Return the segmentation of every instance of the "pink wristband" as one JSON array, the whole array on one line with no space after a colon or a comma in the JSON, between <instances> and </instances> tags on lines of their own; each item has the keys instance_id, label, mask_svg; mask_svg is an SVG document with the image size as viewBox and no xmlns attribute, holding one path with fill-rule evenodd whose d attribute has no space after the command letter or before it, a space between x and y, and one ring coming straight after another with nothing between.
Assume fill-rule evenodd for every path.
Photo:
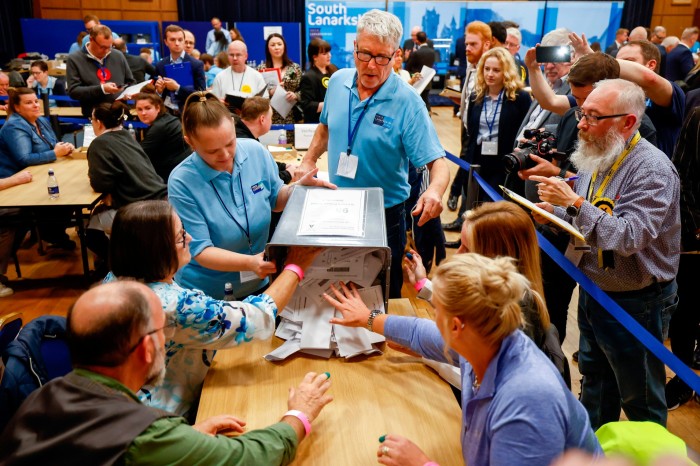
<instances>
[{"instance_id":1,"label":"pink wristband","mask_svg":"<svg viewBox=\"0 0 700 466\"><path fill-rule=\"evenodd\" d=\"M424 466L441 466L438 463L431 461L428 462L423 465Z\"/></svg>"},{"instance_id":2,"label":"pink wristband","mask_svg":"<svg viewBox=\"0 0 700 466\"><path fill-rule=\"evenodd\" d=\"M415 283L414 288L415 286L415 290L419 292L424 286L427 280L427 278L424 278Z\"/></svg>"},{"instance_id":3,"label":"pink wristband","mask_svg":"<svg viewBox=\"0 0 700 466\"><path fill-rule=\"evenodd\" d=\"M298 265L294 264L289 264L284 267L284 270L289 270L293 272L298 276L300 282L304 279L304 273L303 271Z\"/></svg>"},{"instance_id":4,"label":"pink wristband","mask_svg":"<svg viewBox=\"0 0 700 466\"><path fill-rule=\"evenodd\" d=\"M293 416L300 420L304 427L305 431L305 435L307 436L311 433L312 427L311 429L311 424L307 416L302 412L298 410L288 410L283 416Z\"/></svg>"}]
</instances>

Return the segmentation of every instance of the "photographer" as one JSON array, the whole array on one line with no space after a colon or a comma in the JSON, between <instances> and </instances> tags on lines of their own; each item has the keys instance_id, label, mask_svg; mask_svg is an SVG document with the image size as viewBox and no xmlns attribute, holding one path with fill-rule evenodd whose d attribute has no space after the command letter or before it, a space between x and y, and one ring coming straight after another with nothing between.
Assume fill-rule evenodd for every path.
<instances>
[{"instance_id":1,"label":"photographer","mask_svg":"<svg viewBox=\"0 0 700 466\"><path fill-rule=\"evenodd\" d=\"M564 113L556 131L556 150L566 155L553 162L533 153L529 157L535 163L531 168L521 167L517 174L521 179L528 180L531 175L569 177L575 174L577 170L568 159L575 149L578 139L578 122L575 116L575 110L579 108L593 90L593 84L604 79L613 79L619 77L620 67L617 61L608 55L600 53L594 53L579 58L571 68L567 79L571 89L571 98L575 99L576 107L571 108ZM569 301L576 283L547 254L542 254L542 263L545 297L551 320L559 332L561 342L565 340ZM544 108L548 108L548 99L556 96L545 80L535 57L536 51L534 47L526 53L525 62L530 71L530 80L534 96ZM561 230L539 224L538 229L550 242L562 252L566 250L569 240L569 235ZM642 120L639 130L642 136L652 144L656 145L656 130L646 114ZM535 182L525 181L525 197L534 202L540 202Z\"/></svg>"}]
</instances>

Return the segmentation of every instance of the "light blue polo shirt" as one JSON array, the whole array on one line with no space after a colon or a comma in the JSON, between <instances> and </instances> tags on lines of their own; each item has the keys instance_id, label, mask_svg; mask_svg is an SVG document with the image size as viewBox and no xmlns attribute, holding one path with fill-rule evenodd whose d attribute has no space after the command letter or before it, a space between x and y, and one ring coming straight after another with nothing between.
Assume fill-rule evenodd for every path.
<instances>
[{"instance_id":1,"label":"light blue polo shirt","mask_svg":"<svg viewBox=\"0 0 700 466\"><path fill-rule=\"evenodd\" d=\"M330 80L319 122L328 126L329 132L328 148L330 181L341 187L381 187L384 191L384 208L392 207L409 198L408 165L409 159L415 167L421 167L445 155L425 105L419 95L396 74L392 73L380 89L370 98L360 101L356 83L356 69L343 69L333 74ZM352 129L363 111L368 99L372 99L357 130L351 152L359 158L356 176L352 179L337 175L338 163L341 152L346 152L348 144L349 99Z\"/></svg>"},{"instance_id":2,"label":"light blue polo shirt","mask_svg":"<svg viewBox=\"0 0 700 466\"><path fill-rule=\"evenodd\" d=\"M194 258L206 248L212 246L243 254L256 254L262 252L267 242L270 224L270 214L276 203L278 193L283 184L279 177L279 171L271 156L260 143L252 139L237 139L232 174L212 169L194 152L174 169L168 181L169 200L182 220L184 228L193 238L190 247L193 260L176 274L176 281L183 287L202 290L208 295L222 300L226 281L233 284L234 295L238 298L254 292L264 285L267 281L257 279L241 284L239 272L220 272L202 267Z\"/></svg>"}]
</instances>

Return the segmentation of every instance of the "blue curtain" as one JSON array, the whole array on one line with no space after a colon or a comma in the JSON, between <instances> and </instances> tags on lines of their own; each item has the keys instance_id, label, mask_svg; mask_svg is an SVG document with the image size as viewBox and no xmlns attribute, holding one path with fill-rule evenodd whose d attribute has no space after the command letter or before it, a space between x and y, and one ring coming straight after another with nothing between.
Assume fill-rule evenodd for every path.
<instances>
[{"instance_id":1,"label":"blue curtain","mask_svg":"<svg viewBox=\"0 0 700 466\"><path fill-rule=\"evenodd\" d=\"M33 0L13 0L11 1L0 1L0 65L5 65L11 58L16 58L18 54L25 52L23 42L20 24L20 18L33 18Z\"/></svg>"},{"instance_id":2,"label":"blue curtain","mask_svg":"<svg viewBox=\"0 0 700 466\"><path fill-rule=\"evenodd\" d=\"M656 25L650 24L654 5L654 0L627 0L624 5L621 22L621 26L630 29L630 30L638 26L648 26L653 29Z\"/></svg>"},{"instance_id":3,"label":"blue curtain","mask_svg":"<svg viewBox=\"0 0 700 466\"><path fill-rule=\"evenodd\" d=\"M294 22L305 23L305 0L300 0L178 0L179 19L183 21L208 21L213 17L218 17L221 21L226 21L230 24L237 21L246 22Z\"/></svg>"}]
</instances>

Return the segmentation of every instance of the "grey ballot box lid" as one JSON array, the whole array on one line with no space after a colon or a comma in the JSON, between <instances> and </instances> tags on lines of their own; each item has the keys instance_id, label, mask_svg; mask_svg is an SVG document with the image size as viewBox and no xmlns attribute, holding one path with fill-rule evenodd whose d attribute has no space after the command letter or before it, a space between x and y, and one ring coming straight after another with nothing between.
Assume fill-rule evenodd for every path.
<instances>
[{"instance_id":1,"label":"grey ballot box lid","mask_svg":"<svg viewBox=\"0 0 700 466\"><path fill-rule=\"evenodd\" d=\"M361 190L367 192L366 197L364 217L364 237L357 237L337 235L331 236L297 236L300 224L307 191L314 189L327 189L301 186L296 186L289 199L273 235L265 249L266 253L270 261L276 261L279 271L284 263L288 247L293 246L355 248L375 248L374 254L383 261L383 266L379 278L384 294L385 308L388 310L389 278L391 259L391 251L387 244L387 237L383 196L383 190L379 188L338 188L342 190Z\"/></svg>"}]
</instances>

